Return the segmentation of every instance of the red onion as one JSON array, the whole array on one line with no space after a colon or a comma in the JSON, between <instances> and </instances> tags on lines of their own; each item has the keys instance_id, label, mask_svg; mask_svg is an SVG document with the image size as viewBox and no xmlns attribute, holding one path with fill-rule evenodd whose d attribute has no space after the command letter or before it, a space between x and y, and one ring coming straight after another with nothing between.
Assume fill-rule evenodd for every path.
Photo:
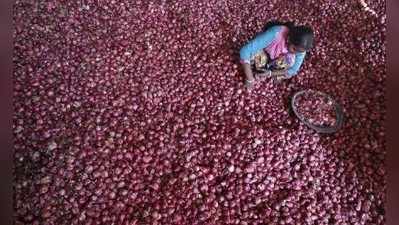
<instances>
[{"instance_id":1,"label":"red onion","mask_svg":"<svg viewBox=\"0 0 399 225\"><path fill-rule=\"evenodd\" d=\"M14 221L18 224L113 224L385 224L386 180L385 160L386 150L384 122L386 118L385 93L386 70L385 47L386 18L384 1L308 1L299 7L295 2L283 1L277 4L269 1L173 1L92 1L29 2L16 0L13 11L14 37L13 71L14 197ZM257 83L251 92L243 88L243 72L238 61L240 48L257 34L271 18L311 25L315 32L315 47L308 52L297 76L277 84L270 80ZM346 121L338 133L330 135L320 135L309 129L289 113L287 105L292 93L305 89L316 89L330 94L342 105ZM320 123L329 110L328 106L325 111L306 111ZM326 117L324 122L333 123L333 117ZM308 107L322 108L309 102Z\"/></svg>"},{"instance_id":2,"label":"red onion","mask_svg":"<svg viewBox=\"0 0 399 225\"><path fill-rule=\"evenodd\" d=\"M296 98L295 105L300 116L306 119L310 123L317 126L334 126L336 123L336 116L335 107L332 100L326 99L322 96L318 95L314 92L304 92L304 94L300 95Z\"/></svg>"}]
</instances>

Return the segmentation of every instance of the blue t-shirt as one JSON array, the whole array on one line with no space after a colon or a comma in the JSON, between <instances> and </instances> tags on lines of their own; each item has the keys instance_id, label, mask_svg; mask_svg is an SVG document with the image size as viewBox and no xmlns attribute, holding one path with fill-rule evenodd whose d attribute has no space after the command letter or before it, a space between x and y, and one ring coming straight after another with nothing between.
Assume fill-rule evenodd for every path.
<instances>
[{"instance_id":1,"label":"blue t-shirt","mask_svg":"<svg viewBox=\"0 0 399 225\"><path fill-rule=\"evenodd\" d=\"M257 36L256 38L248 42L246 45L241 48L240 53L240 57L242 62L249 63L253 56L261 50L264 49L270 45L282 28L282 26L273 26L266 31ZM293 64L287 71L287 76L291 77L297 74L303 62L306 52L297 52L299 53L295 53L295 60Z\"/></svg>"}]
</instances>

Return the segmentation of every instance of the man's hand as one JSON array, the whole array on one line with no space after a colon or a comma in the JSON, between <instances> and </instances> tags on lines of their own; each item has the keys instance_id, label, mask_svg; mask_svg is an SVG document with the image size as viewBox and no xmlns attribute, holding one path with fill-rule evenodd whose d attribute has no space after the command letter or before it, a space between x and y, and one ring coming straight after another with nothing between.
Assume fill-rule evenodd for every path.
<instances>
[{"instance_id":1,"label":"man's hand","mask_svg":"<svg viewBox=\"0 0 399 225\"><path fill-rule=\"evenodd\" d=\"M262 73L258 73L255 75L256 79L263 80L272 76L272 72L270 70L266 70L266 71Z\"/></svg>"},{"instance_id":2,"label":"man's hand","mask_svg":"<svg viewBox=\"0 0 399 225\"><path fill-rule=\"evenodd\" d=\"M260 80L262 81L268 78L272 77L274 80L279 82L283 80L288 78L285 70L281 70L273 71L267 70L264 72L255 74L255 76L256 80Z\"/></svg>"},{"instance_id":3,"label":"man's hand","mask_svg":"<svg viewBox=\"0 0 399 225\"><path fill-rule=\"evenodd\" d=\"M242 63L243 68L245 75L245 79L247 80L250 82L248 83L246 80L245 86L252 86L249 83L253 82L254 80L255 82L255 80L250 64L246 63ZM249 84L247 85L247 84L247 83Z\"/></svg>"},{"instance_id":4,"label":"man's hand","mask_svg":"<svg viewBox=\"0 0 399 225\"><path fill-rule=\"evenodd\" d=\"M287 75L287 71L285 70L276 70L278 71L274 71L272 72L272 76L276 81L280 81L288 78Z\"/></svg>"},{"instance_id":5,"label":"man's hand","mask_svg":"<svg viewBox=\"0 0 399 225\"><path fill-rule=\"evenodd\" d=\"M286 76L283 74L277 74L275 77L276 80L279 81L286 79Z\"/></svg>"}]
</instances>

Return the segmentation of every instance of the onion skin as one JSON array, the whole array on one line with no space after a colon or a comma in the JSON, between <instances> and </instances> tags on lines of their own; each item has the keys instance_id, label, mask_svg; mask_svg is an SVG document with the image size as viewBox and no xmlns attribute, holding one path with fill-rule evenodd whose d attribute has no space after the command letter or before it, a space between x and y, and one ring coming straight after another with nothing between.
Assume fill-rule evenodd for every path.
<instances>
[{"instance_id":1,"label":"onion skin","mask_svg":"<svg viewBox=\"0 0 399 225\"><path fill-rule=\"evenodd\" d=\"M130 224L366 224L385 225L386 180L385 107L386 57L385 37L386 27L385 1L308 1L300 7L293 2L247 1L102 1L49 1L31 2L17 0L13 9L14 39L13 64L14 212L14 224ZM262 30L270 17L310 25L315 31L315 46L308 54L297 76L278 84L270 80L257 83L251 92L243 87L241 66L237 60L240 48ZM342 106L346 119L339 132L329 135L319 135L300 122L286 110L291 94L304 89L315 89L331 94Z\"/></svg>"}]
</instances>

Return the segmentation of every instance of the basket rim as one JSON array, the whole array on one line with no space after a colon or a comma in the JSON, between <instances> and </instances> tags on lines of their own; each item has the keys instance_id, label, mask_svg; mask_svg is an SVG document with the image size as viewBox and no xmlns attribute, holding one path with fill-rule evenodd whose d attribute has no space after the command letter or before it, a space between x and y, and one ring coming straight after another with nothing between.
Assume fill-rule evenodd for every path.
<instances>
[{"instance_id":1,"label":"basket rim","mask_svg":"<svg viewBox=\"0 0 399 225\"><path fill-rule=\"evenodd\" d=\"M323 92L317 90L309 89L305 89L307 90L302 90L295 93L292 98L291 101L291 106L295 115L299 120L310 128L320 133L333 133L338 131L341 127L343 123L344 117L342 108L335 99L331 96ZM336 114L336 118L337 122L336 122L335 126L320 126L312 124L307 121L301 116L300 115L295 104L294 104L298 96L308 92L314 92L321 95L326 97L333 101L333 103L335 107Z\"/></svg>"}]
</instances>

